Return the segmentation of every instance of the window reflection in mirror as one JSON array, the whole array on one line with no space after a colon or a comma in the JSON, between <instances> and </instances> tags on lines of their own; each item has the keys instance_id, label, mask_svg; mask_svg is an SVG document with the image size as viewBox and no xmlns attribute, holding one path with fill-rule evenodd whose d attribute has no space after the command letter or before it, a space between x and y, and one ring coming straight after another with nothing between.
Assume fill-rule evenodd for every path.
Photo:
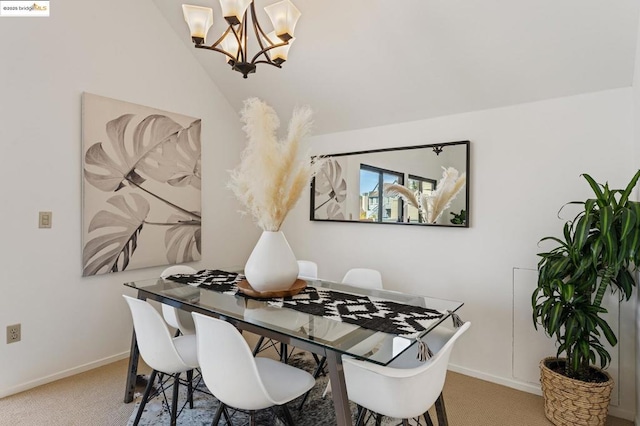
<instances>
[{"instance_id":1,"label":"window reflection in mirror","mask_svg":"<svg viewBox=\"0 0 640 426\"><path fill-rule=\"evenodd\" d=\"M310 220L327 221L382 223L468 227L468 213L469 195L467 178L469 173L469 141L437 144L327 155L327 161L312 183ZM447 208L441 210L434 206L434 200L442 201L442 195L448 193L454 181L458 190L457 195L451 199Z\"/></svg>"},{"instance_id":2,"label":"window reflection in mirror","mask_svg":"<svg viewBox=\"0 0 640 426\"><path fill-rule=\"evenodd\" d=\"M364 164L360 164L360 220L374 222L387 222L402 221L402 200L397 196L389 196L379 189L384 187L385 183L402 185L404 178L403 174L371 166Z\"/></svg>"}]
</instances>

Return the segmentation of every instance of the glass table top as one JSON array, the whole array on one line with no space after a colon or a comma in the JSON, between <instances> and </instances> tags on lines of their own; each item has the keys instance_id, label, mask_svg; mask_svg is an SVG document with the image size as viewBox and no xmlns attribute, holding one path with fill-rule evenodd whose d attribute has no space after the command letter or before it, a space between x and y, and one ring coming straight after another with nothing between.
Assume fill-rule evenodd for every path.
<instances>
[{"instance_id":1,"label":"glass table top","mask_svg":"<svg viewBox=\"0 0 640 426\"><path fill-rule=\"evenodd\" d=\"M285 307L274 306L266 300L248 298L241 294L228 294L160 278L125 283L125 286L140 290L147 298L169 300L170 304L188 310L202 310L227 317L288 336L292 338L322 346L352 356L385 366L417 341L414 337L408 338L401 335L372 330L356 325L320 316L313 315ZM432 322L421 335L425 334L439 325L462 306L461 302L408 294L387 290L371 290L323 280L308 280L306 284L317 288L387 300L409 305L434 309L443 313L442 318Z\"/></svg>"}]
</instances>

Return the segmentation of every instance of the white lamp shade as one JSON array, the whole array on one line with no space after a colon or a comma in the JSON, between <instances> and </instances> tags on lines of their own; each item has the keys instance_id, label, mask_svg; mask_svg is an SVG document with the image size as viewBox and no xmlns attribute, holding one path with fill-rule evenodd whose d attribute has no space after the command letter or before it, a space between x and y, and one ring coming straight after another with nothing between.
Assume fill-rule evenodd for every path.
<instances>
[{"instance_id":1,"label":"white lamp shade","mask_svg":"<svg viewBox=\"0 0 640 426\"><path fill-rule=\"evenodd\" d=\"M252 0L219 0L221 7L223 16L229 24L235 25L242 22L242 18L245 13L247 8L251 4Z\"/></svg>"},{"instance_id":2,"label":"white lamp shade","mask_svg":"<svg viewBox=\"0 0 640 426\"><path fill-rule=\"evenodd\" d=\"M188 25L193 39L202 39L202 42L205 42L207 32L213 24L213 12L211 8L183 4L182 6L184 18Z\"/></svg>"},{"instance_id":3,"label":"white lamp shade","mask_svg":"<svg viewBox=\"0 0 640 426\"><path fill-rule=\"evenodd\" d=\"M273 4L264 8L272 23L277 36L285 42L294 36L294 30L297 22L301 15L301 12L288 0L284 0Z\"/></svg>"},{"instance_id":4,"label":"white lamp shade","mask_svg":"<svg viewBox=\"0 0 640 426\"><path fill-rule=\"evenodd\" d=\"M268 50L271 60L283 62L287 60L289 49L295 38L288 39L288 44L283 46L278 47ZM266 36L274 44L280 44L284 41L277 37L275 31L273 31Z\"/></svg>"},{"instance_id":5,"label":"white lamp shade","mask_svg":"<svg viewBox=\"0 0 640 426\"><path fill-rule=\"evenodd\" d=\"M237 62L238 56L239 44L234 34L230 31L221 42L220 44L223 50L224 50L233 56ZM226 61L228 62L232 59L225 55Z\"/></svg>"}]
</instances>

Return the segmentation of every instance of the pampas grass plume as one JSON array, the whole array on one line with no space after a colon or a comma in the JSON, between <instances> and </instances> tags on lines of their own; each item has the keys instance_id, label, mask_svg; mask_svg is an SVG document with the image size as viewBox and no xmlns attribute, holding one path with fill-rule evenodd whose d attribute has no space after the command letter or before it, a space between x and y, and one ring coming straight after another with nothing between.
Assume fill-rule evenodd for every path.
<instances>
[{"instance_id":1,"label":"pampas grass plume","mask_svg":"<svg viewBox=\"0 0 640 426\"><path fill-rule=\"evenodd\" d=\"M466 173L459 174L458 170L452 167L447 168L443 167L443 177L439 182L436 190L430 195L424 197L423 203L428 207L428 223L435 223L445 210L450 207L451 203L462 189L466 183Z\"/></svg>"},{"instance_id":2,"label":"pampas grass plume","mask_svg":"<svg viewBox=\"0 0 640 426\"><path fill-rule=\"evenodd\" d=\"M421 193L417 191L414 192L408 188L402 185L385 183L383 186L384 194L390 197L399 196L412 206L416 207L419 211L426 219L428 223L435 223L445 210L449 208L452 202L465 185L466 181L466 173L460 174L455 168L451 167L447 168L443 167L443 178L438 182L437 189L430 194Z\"/></svg>"},{"instance_id":3,"label":"pampas grass plume","mask_svg":"<svg viewBox=\"0 0 640 426\"><path fill-rule=\"evenodd\" d=\"M280 122L273 108L257 98L251 98L245 101L241 116L244 125L243 129L248 139L247 146L242 154L241 162L238 167L230 172L231 179L228 185L245 209L245 213L251 214L259 227L266 231L278 231L288 213L295 205L306 187L321 165L322 161L311 162L309 153L300 156L300 142L310 134L312 123L312 112L308 107L296 108L288 127L287 138L278 141L277 132Z\"/></svg>"},{"instance_id":4,"label":"pampas grass plume","mask_svg":"<svg viewBox=\"0 0 640 426\"><path fill-rule=\"evenodd\" d=\"M420 202L416 196L417 193L415 193L408 188L403 186L404 185L396 184L384 183L383 186L384 194L390 197L399 196L401 197L412 206L419 209L421 208Z\"/></svg>"}]
</instances>

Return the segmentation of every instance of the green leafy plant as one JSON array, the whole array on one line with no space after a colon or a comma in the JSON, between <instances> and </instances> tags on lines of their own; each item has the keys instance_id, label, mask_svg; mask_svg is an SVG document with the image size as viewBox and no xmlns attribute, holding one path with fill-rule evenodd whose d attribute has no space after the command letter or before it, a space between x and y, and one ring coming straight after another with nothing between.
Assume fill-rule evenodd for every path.
<instances>
[{"instance_id":1,"label":"green leafy plant","mask_svg":"<svg viewBox=\"0 0 640 426\"><path fill-rule=\"evenodd\" d=\"M595 364L598 358L603 369L612 358L603 345L602 336L613 346L617 344L617 339L613 331L601 315L608 311L600 305L608 288L619 293L620 300L629 300L636 284L631 272L640 264L640 203L628 199L640 176L640 169L624 189L610 189L608 183L599 184L588 174L583 175L593 191L595 198L567 203L582 206L581 210L574 219L566 222L563 231L563 238L545 237L541 241L550 240L556 242L557 246L548 252L537 254L541 258L538 264L538 284L532 296L534 327L541 325L548 336L555 338L558 344L557 357L566 354L566 361L563 375L586 382L592 380L591 364Z\"/></svg>"},{"instance_id":2,"label":"green leafy plant","mask_svg":"<svg viewBox=\"0 0 640 426\"><path fill-rule=\"evenodd\" d=\"M462 209L458 215L454 212L450 212L450 214L454 217L449 221L453 224L461 225L465 223L466 221L466 210Z\"/></svg>"}]
</instances>

